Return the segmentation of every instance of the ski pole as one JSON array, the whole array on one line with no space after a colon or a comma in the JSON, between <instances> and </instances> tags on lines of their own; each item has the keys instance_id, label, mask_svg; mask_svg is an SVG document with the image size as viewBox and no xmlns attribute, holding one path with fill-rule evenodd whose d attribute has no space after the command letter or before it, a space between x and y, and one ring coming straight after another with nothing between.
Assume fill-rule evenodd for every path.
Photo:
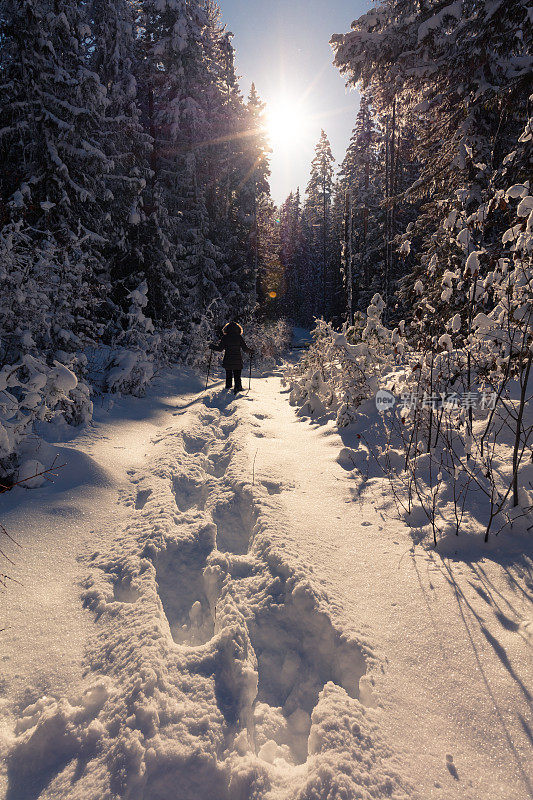
<instances>
[{"instance_id":1,"label":"ski pole","mask_svg":"<svg viewBox=\"0 0 533 800\"><path fill-rule=\"evenodd\" d=\"M210 356L208 366L206 381L205 390L203 391L206 391L208 387L208 383L210 372L211 365L212 361L213 351L211 350L210 352Z\"/></svg>"},{"instance_id":2,"label":"ski pole","mask_svg":"<svg viewBox=\"0 0 533 800\"><path fill-rule=\"evenodd\" d=\"M252 365L252 360L253 356L251 354L250 357L249 376L249 387L248 391L252 390L251 389L251 383Z\"/></svg>"}]
</instances>

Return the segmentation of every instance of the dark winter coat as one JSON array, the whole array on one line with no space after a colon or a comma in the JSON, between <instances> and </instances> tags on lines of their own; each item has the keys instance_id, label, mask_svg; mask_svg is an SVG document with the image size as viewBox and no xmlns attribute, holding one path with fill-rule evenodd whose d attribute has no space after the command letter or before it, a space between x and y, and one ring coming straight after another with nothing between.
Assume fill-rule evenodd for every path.
<instances>
[{"instance_id":1,"label":"dark winter coat","mask_svg":"<svg viewBox=\"0 0 533 800\"><path fill-rule=\"evenodd\" d=\"M223 329L221 340L219 344L212 346L212 349L218 351L224 351L223 367L228 370L243 370L242 350L250 354L253 352L246 344L243 338L243 329L237 322L229 322Z\"/></svg>"}]
</instances>

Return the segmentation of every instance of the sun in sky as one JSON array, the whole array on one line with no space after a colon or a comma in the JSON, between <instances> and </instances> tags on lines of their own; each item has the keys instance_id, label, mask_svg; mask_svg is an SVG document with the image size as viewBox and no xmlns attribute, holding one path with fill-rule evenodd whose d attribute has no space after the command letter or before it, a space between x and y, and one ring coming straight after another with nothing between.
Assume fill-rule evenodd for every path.
<instances>
[{"instance_id":1,"label":"sun in sky","mask_svg":"<svg viewBox=\"0 0 533 800\"><path fill-rule=\"evenodd\" d=\"M293 97L283 96L267 105L266 114L266 128L271 147L275 153L287 153L305 142L309 138L311 125L309 113L301 99Z\"/></svg>"}]
</instances>

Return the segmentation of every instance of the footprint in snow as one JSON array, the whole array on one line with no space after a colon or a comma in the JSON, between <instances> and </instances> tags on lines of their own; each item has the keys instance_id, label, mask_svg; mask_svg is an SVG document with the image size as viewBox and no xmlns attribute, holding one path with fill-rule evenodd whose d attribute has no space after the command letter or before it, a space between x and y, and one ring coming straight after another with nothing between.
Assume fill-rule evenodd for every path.
<instances>
[{"instance_id":1,"label":"footprint in snow","mask_svg":"<svg viewBox=\"0 0 533 800\"><path fill-rule=\"evenodd\" d=\"M217 528L217 534L216 538L218 550L236 555L242 555L247 553L250 545L257 516L257 512L254 507L253 500L250 494L238 488L235 493L218 502L214 508L212 516Z\"/></svg>"},{"instance_id":2,"label":"footprint in snow","mask_svg":"<svg viewBox=\"0 0 533 800\"><path fill-rule=\"evenodd\" d=\"M203 452L209 442L210 437L204 437L197 434L184 433L182 436L184 447L187 453L191 454L196 453Z\"/></svg>"},{"instance_id":3,"label":"footprint in snow","mask_svg":"<svg viewBox=\"0 0 533 800\"><path fill-rule=\"evenodd\" d=\"M446 765L448 770L452 776L455 780L459 780L459 776L456 768L453 761L453 756L450 754L446 754Z\"/></svg>"},{"instance_id":4,"label":"footprint in snow","mask_svg":"<svg viewBox=\"0 0 533 800\"><path fill-rule=\"evenodd\" d=\"M284 487L282 483L271 481L263 480L262 483L267 490L270 495L279 494L283 491Z\"/></svg>"},{"instance_id":5,"label":"footprint in snow","mask_svg":"<svg viewBox=\"0 0 533 800\"><path fill-rule=\"evenodd\" d=\"M360 645L343 637L333 626L328 616L322 612L314 602L288 593L282 578L272 582L270 589L271 597L259 605L249 624L250 641L257 657L258 671L258 690L255 708L255 723L256 743L261 745L258 755L265 760L270 760L267 746L272 747L270 729L273 723L288 735L285 740L294 764L304 764L308 755L308 741L313 711L318 702L320 693L330 681L343 688L350 697L364 699L360 693L360 679L366 674L366 663Z\"/></svg>"},{"instance_id":6,"label":"footprint in snow","mask_svg":"<svg viewBox=\"0 0 533 800\"><path fill-rule=\"evenodd\" d=\"M206 488L204 483L187 474L175 476L172 481L176 504L178 508L181 512L185 512L195 507L202 511L205 504L205 494Z\"/></svg>"},{"instance_id":7,"label":"footprint in snow","mask_svg":"<svg viewBox=\"0 0 533 800\"><path fill-rule=\"evenodd\" d=\"M210 455L209 462L210 466L206 467L207 471L215 477L221 479L227 470L233 455L233 447L229 448L224 448L221 452L216 452Z\"/></svg>"},{"instance_id":8,"label":"footprint in snow","mask_svg":"<svg viewBox=\"0 0 533 800\"><path fill-rule=\"evenodd\" d=\"M131 578L129 576L122 578L118 577L113 584L113 593L115 601L128 604L134 603L140 596L140 592L136 587L132 586Z\"/></svg>"},{"instance_id":9,"label":"footprint in snow","mask_svg":"<svg viewBox=\"0 0 533 800\"><path fill-rule=\"evenodd\" d=\"M214 619L207 596L203 573L208 557L214 546L214 525L208 525L201 529L194 539L179 543L169 543L164 551L159 552L155 563L158 592L173 640L178 644L192 646L204 644L214 636Z\"/></svg>"},{"instance_id":10,"label":"footprint in snow","mask_svg":"<svg viewBox=\"0 0 533 800\"><path fill-rule=\"evenodd\" d=\"M152 493L152 489L146 488L148 489L143 489L138 491L137 496L135 502L135 508L138 510L142 510L149 498Z\"/></svg>"},{"instance_id":11,"label":"footprint in snow","mask_svg":"<svg viewBox=\"0 0 533 800\"><path fill-rule=\"evenodd\" d=\"M229 421L225 423L221 423L220 428L221 431L224 436L227 436L234 432L238 426L238 422Z\"/></svg>"}]
</instances>

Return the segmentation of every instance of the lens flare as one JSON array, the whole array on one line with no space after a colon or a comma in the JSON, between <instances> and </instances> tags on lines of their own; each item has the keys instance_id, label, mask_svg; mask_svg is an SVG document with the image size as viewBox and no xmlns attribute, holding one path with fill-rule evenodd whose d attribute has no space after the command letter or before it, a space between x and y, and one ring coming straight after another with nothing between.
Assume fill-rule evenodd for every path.
<instances>
[{"instance_id":1,"label":"lens flare","mask_svg":"<svg viewBox=\"0 0 533 800\"><path fill-rule=\"evenodd\" d=\"M305 140L309 133L309 123L308 114L301 101L295 98L283 97L267 107L266 120L266 128L268 137L273 150L283 150L287 152L295 148Z\"/></svg>"}]
</instances>

